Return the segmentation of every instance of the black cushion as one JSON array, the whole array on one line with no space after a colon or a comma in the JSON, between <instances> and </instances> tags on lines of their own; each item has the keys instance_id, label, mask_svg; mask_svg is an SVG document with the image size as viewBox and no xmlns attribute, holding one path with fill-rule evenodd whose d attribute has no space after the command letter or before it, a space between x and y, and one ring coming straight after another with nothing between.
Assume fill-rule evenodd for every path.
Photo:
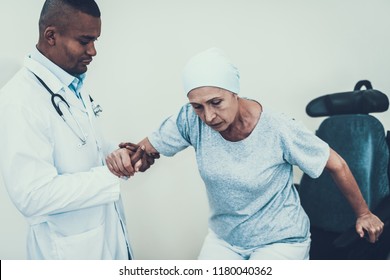
<instances>
[{"instance_id":1,"label":"black cushion","mask_svg":"<svg viewBox=\"0 0 390 280\"><path fill-rule=\"evenodd\" d=\"M306 107L306 112L309 116L314 117L329 116L345 114L365 114L377 112L385 112L389 107L389 101L387 96L383 93L377 90L373 89L370 82L366 80L362 80L357 83L353 91L349 92L334 93L325 95L312 100ZM365 86L365 90L360 89Z\"/></svg>"}]
</instances>

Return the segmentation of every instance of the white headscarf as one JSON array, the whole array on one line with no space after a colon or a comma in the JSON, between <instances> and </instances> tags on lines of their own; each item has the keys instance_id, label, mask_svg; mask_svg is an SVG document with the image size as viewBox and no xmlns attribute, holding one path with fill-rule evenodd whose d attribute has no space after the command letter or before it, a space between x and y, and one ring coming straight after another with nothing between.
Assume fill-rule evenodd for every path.
<instances>
[{"instance_id":1,"label":"white headscarf","mask_svg":"<svg viewBox=\"0 0 390 280\"><path fill-rule=\"evenodd\" d=\"M238 69L232 64L223 51L217 48L211 48L192 57L187 63L183 72L183 82L185 93L188 94L193 89L204 86L213 86L228 90L238 95L240 87L239 78L240 78Z\"/></svg>"}]
</instances>

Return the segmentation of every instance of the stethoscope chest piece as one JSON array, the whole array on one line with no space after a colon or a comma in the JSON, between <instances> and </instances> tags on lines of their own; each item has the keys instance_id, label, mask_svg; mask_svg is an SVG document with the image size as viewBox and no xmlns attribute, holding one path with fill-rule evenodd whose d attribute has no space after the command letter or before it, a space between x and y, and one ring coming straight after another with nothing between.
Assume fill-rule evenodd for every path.
<instances>
[{"instance_id":1,"label":"stethoscope chest piece","mask_svg":"<svg viewBox=\"0 0 390 280\"><path fill-rule=\"evenodd\" d=\"M91 105L92 103L92 109L96 117L100 116L100 114L103 110L101 106L99 104L95 106L92 100Z\"/></svg>"}]
</instances>

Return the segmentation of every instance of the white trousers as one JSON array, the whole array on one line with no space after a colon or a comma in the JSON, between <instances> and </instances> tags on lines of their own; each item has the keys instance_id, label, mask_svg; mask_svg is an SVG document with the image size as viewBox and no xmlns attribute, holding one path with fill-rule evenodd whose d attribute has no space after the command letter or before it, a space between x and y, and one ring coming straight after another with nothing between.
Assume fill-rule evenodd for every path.
<instances>
[{"instance_id":1,"label":"white trousers","mask_svg":"<svg viewBox=\"0 0 390 280\"><path fill-rule=\"evenodd\" d=\"M209 229L209 233L206 237L200 253L198 257L199 260L309 260L310 241L311 242L310 238L304 242L298 243L277 243L246 249L236 246L231 245L217 236L213 231Z\"/></svg>"}]
</instances>

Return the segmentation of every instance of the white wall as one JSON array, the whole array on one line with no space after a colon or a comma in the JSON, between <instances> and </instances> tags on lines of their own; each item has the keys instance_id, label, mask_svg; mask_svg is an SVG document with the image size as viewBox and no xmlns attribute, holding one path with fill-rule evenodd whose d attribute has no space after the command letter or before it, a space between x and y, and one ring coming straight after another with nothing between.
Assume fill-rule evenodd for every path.
<instances>
[{"instance_id":1,"label":"white wall","mask_svg":"<svg viewBox=\"0 0 390 280\"><path fill-rule=\"evenodd\" d=\"M310 129L315 130L323 118L311 119L305 113L305 106L312 99L321 95L334 92L350 91L359 79L369 79L376 88L390 95L390 39L389 35L390 19L390 2L386 0L329 0L325 1L305 0L190 0L145 0L139 1L99 0L103 22L102 35L97 44L98 54L88 73L88 86L92 89L94 98L101 104L104 110L103 122L107 134L119 141L138 141L156 127L163 118L176 112L180 105L186 102L180 83L181 70L187 60L194 54L212 46L222 47L241 70L241 95L259 100L264 106L285 112L304 122ZM199 177L192 148L172 158L161 158L147 173L138 175L123 184L123 194L130 234L135 255L140 259L195 259L207 230L208 205L202 181ZM18 69L25 54L34 47L37 39L37 21L43 0L28 0L10 1L0 0L0 87ZM24 221L8 199L4 186L0 183L0 225L0 259L23 259L26 228ZM374 115L381 120L386 129L390 129L390 111Z\"/></svg>"}]
</instances>

